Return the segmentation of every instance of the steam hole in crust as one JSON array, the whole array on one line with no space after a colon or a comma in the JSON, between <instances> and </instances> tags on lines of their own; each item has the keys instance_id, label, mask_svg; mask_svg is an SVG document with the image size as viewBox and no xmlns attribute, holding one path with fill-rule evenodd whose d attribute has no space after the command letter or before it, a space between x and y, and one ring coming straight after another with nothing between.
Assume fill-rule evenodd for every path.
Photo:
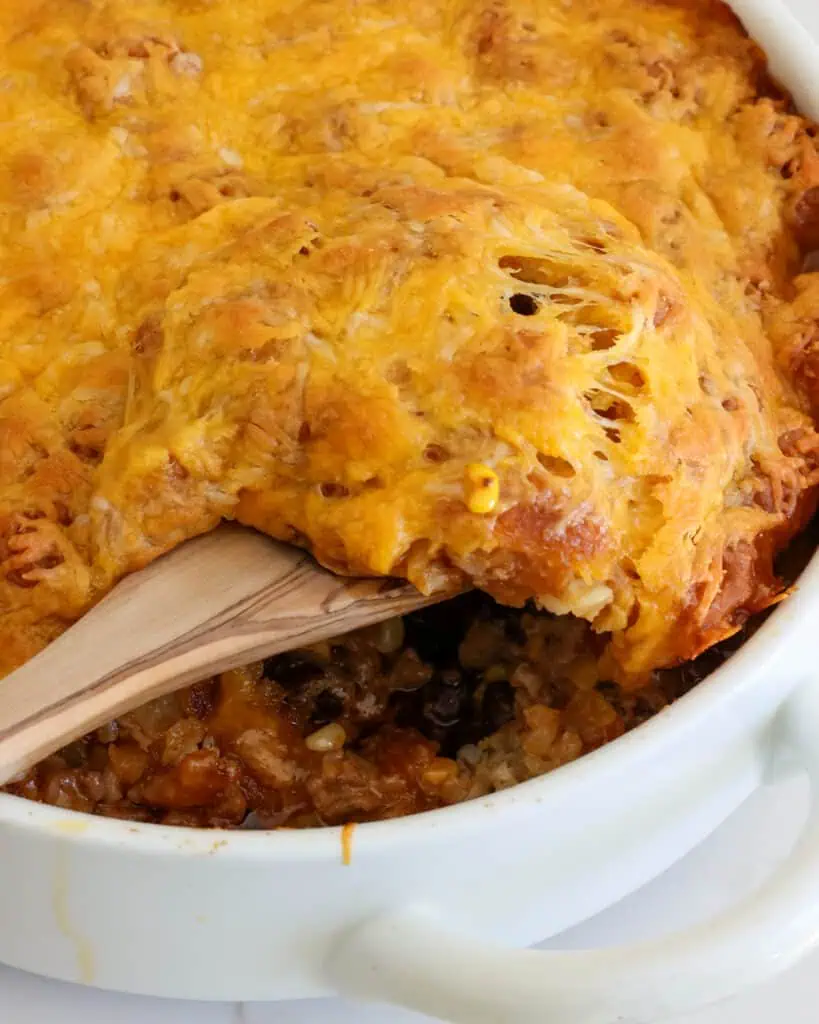
<instances>
[{"instance_id":1,"label":"steam hole in crust","mask_svg":"<svg viewBox=\"0 0 819 1024\"><path fill-rule=\"evenodd\" d=\"M580 268L571 264L563 265L554 261L533 257L506 255L499 260L499 267L520 282L544 285L554 289L588 286L589 282L583 275ZM568 301L579 301L573 298Z\"/></svg>"},{"instance_id":2,"label":"steam hole in crust","mask_svg":"<svg viewBox=\"0 0 819 1024\"><path fill-rule=\"evenodd\" d=\"M439 464L449 460L450 455L446 448L437 444L428 444L424 450L423 455L426 460L434 464Z\"/></svg>"},{"instance_id":3,"label":"steam hole in crust","mask_svg":"<svg viewBox=\"0 0 819 1024\"><path fill-rule=\"evenodd\" d=\"M322 496L326 498L342 498L348 496L350 492L348 488L341 484L333 482L325 482L320 485L319 489Z\"/></svg>"},{"instance_id":4,"label":"steam hole in crust","mask_svg":"<svg viewBox=\"0 0 819 1024\"><path fill-rule=\"evenodd\" d=\"M608 392L596 388L586 392L584 396L595 415L606 420L632 423L635 419L635 413L633 407L625 400Z\"/></svg>"},{"instance_id":5,"label":"steam hole in crust","mask_svg":"<svg viewBox=\"0 0 819 1024\"><path fill-rule=\"evenodd\" d=\"M543 468L553 475L566 479L576 476L576 471L570 462L562 457L539 453L537 457L538 461Z\"/></svg>"},{"instance_id":6,"label":"steam hole in crust","mask_svg":"<svg viewBox=\"0 0 819 1024\"><path fill-rule=\"evenodd\" d=\"M523 316L533 316L538 312L539 306L537 300L531 295L524 293L515 293L510 297L509 302L510 307L514 313Z\"/></svg>"},{"instance_id":7,"label":"steam hole in crust","mask_svg":"<svg viewBox=\"0 0 819 1024\"><path fill-rule=\"evenodd\" d=\"M610 328L601 328L591 333L591 349L594 351L606 350L615 346L618 335L614 329Z\"/></svg>"},{"instance_id":8,"label":"steam hole in crust","mask_svg":"<svg viewBox=\"0 0 819 1024\"><path fill-rule=\"evenodd\" d=\"M641 370L635 364L624 361L610 365L607 369L608 374L618 385L635 393L642 391L646 383L645 378Z\"/></svg>"}]
</instances>

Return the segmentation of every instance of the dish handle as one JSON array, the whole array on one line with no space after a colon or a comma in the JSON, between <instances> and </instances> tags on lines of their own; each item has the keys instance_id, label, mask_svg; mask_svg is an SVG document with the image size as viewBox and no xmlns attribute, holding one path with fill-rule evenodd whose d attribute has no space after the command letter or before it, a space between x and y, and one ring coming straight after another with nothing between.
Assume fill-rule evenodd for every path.
<instances>
[{"instance_id":1,"label":"dish handle","mask_svg":"<svg viewBox=\"0 0 819 1024\"><path fill-rule=\"evenodd\" d=\"M781 972L819 944L819 685L805 684L789 698L776 720L773 755L793 757L808 774L812 791L809 819L797 847L773 877L745 902L714 919L669 937L627 946L586 951L508 950L451 930L427 912L410 908L366 921L342 936L328 964L335 984L346 995L399 1005L460 1024L647 1024L721 1000Z\"/></svg>"}]
</instances>

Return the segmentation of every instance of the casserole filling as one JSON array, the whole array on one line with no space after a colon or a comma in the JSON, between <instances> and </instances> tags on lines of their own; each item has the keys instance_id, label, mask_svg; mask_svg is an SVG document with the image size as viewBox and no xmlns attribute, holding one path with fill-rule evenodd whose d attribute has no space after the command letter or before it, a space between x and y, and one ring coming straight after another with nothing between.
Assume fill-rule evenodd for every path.
<instances>
[{"instance_id":1,"label":"casserole filling","mask_svg":"<svg viewBox=\"0 0 819 1024\"><path fill-rule=\"evenodd\" d=\"M8 787L12 793L67 808L140 821L178 825L238 828L304 827L388 818L443 806L499 790L556 768L638 726L722 662L738 646L740 635L725 641L683 668L656 673L649 684L632 693L600 676L601 641L582 620L501 607L476 591L448 602L308 649L290 652L196 685L138 709L49 758Z\"/></svg>"}]
</instances>

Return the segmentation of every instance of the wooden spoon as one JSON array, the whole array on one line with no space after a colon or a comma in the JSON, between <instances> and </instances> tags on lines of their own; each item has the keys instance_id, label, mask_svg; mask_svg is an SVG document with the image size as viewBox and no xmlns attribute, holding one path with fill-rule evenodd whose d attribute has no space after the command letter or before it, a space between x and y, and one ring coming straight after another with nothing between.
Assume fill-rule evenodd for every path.
<instances>
[{"instance_id":1,"label":"wooden spoon","mask_svg":"<svg viewBox=\"0 0 819 1024\"><path fill-rule=\"evenodd\" d=\"M326 639L440 600L442 596L426 597L408 584L392 579L357 579L338 577L318 566L309 555L250 530L226 525L207 535L188 542L141 571L124 579L92 610L37 656L0 682L0 785L67 743L124 712L206 676L288 649Z\"/></svg>"}]
</instances>

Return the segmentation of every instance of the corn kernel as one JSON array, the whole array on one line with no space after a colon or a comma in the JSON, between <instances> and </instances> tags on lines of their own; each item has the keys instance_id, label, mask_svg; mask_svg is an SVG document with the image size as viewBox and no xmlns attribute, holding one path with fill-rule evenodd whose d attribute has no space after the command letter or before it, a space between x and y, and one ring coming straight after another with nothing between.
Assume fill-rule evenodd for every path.
<instances>
[{"instance_id":1,"label":"corn kernel","mask_svg":"<svg viewBox=\"0 0 819 1024\"><path fill-rule=\"evenodd\" d=\"M499 496L499 480L497 474L485 465L473 463L467 466L465 471L466 505L473 514L484 515L491 513L497 505Z\"/></svg>"},{"instance_id":2,"label":"corn kernel","mask_svg":"<svg viewBox=\"0 0 819 1024\"><path fill-rule=\"evenodd\" d=\"M435 788L439 787L457 776L458 769L455 762L444 758L436 757L422 774L422 782L426 785Z\"/></svg>"},{"instance_id":3,"label":"corn kernel","mask_svg":"<svg viewBox=\"0 0 819 1024\"><path fill-rule=\"evenodd\" d=\"M383 621L375 628L374 637L374 645L381 654L392 654L399 650L404 641L405 633L404 623L402 617L397 617Z\"/></svg>"},{"instance_id":4,"label":"corn kernel","mask_svg":"<svg viewBox=\"0 0 819 1024\"><path fill-rule=\"evenodd\" d=\"M305 739L305 744L309 750L318 753L326 753L341 749L345 744L347 737L344 729L339 723L330 723L320 728Z\"/></svg>"}]
</instances>

